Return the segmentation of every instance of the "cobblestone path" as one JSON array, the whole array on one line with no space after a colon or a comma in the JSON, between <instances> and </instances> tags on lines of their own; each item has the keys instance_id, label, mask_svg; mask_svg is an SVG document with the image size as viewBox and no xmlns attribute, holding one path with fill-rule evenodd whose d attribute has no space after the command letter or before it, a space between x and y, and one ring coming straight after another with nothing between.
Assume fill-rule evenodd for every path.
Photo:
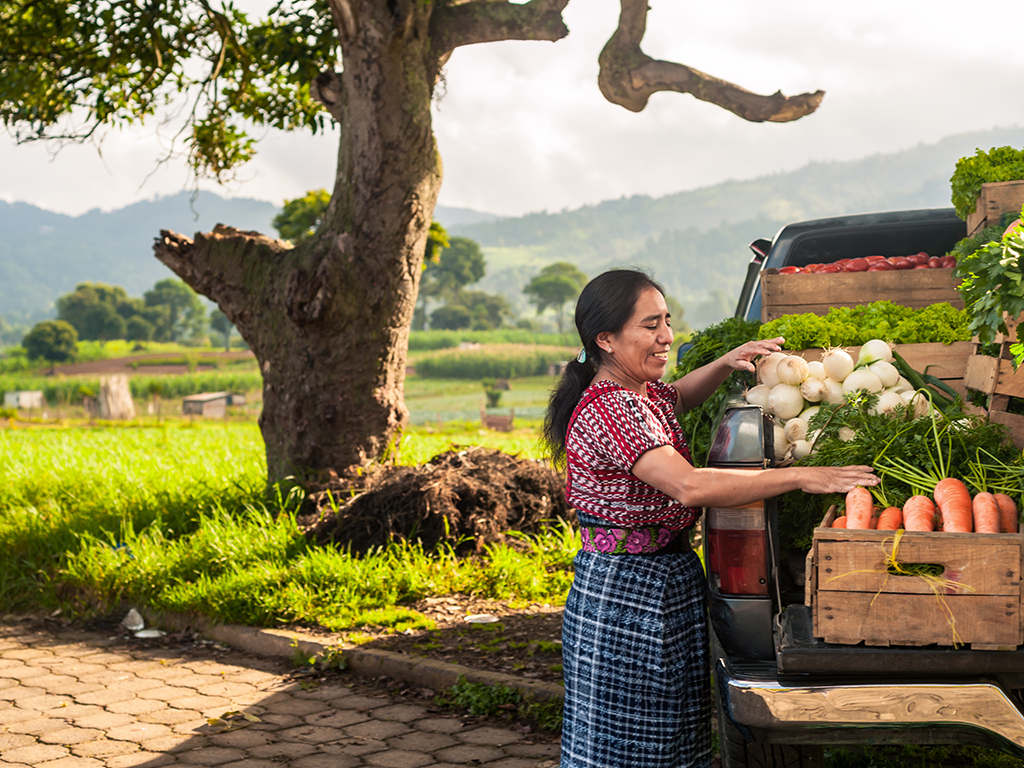
<instances>
[{"instance_id":1,"label":"cobblestone path","mask_svg":"<svg viewBox=\"0 0 1024 768\"><path fill-rule=\"evenodd\" d=\"M281 661L216 649L137 648L93 632L53 630L0 622L0 765L40 768L126 768L140 766L227 766L242 768L348 768L358 766L397 768L484 766L488 768L553 768L558 762L558 743L553 736L525 734L513 728L476 722L433 709L430 700L388 695L387 690L337 672L320 681L296 679L293 668Z\"/></svg>"}]
</instances>

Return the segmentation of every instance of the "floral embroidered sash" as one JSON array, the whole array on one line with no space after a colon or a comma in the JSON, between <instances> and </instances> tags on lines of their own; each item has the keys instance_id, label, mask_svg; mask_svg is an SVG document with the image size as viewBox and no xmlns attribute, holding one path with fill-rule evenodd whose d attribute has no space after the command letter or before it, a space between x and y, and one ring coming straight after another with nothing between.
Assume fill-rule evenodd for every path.
<instances>
[{"instance_id":1,"label":"floral embroidered sash","mask_svg":"<svg viewBox=\"0 0 1024 768\"><path fill-rule=\"evenodd\" d=\"M609 554L653 554L664 548L676 538L681 532L662 527L621 528L609 527L581 526L582 551Z\"/></svg>"}]
</instances>

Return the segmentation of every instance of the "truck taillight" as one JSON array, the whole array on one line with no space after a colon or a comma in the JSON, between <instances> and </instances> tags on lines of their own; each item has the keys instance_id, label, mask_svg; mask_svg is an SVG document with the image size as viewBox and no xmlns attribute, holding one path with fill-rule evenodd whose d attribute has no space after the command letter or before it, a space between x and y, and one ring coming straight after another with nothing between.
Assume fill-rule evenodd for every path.
<instances>
[{"instance_id":1,"label":"truck taillight","mask_svg":"<svg viewBox=\"0 0 1024 768\"><path fill-rule=\"evenodd\" d=\"M708 508L706 517L707 555L707 565L712 585L724 594L737 595L768 596L765 513L763 501L753 505L735 508Z\"/></svg>"}]
</instances>

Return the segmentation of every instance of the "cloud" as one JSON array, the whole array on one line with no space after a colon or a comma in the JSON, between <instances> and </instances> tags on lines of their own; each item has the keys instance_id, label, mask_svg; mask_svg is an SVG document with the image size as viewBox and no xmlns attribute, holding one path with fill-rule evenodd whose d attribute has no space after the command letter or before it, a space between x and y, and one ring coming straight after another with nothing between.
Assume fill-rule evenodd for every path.
<instances>
[{"instance_id":1,"label":"cloud","mask_svg":"<svg viewBox=\"0 0 1024 768\"><path fill-rule=\"evenodd\" d=\"M656 94L642 113L634 114L606 102L597 90L597 55L617 24L617 0L572 0L564 14L571 34L560 42L505 42L457 49L446 68L444 94L434 106L434 126L445 169L441 203L512 215L543 209L558 210L635 194L657 195L801 167L811 161L841 160L897 150L969 130L1024 124L1024 101L1016 96L1024 76L1024 51L1013 23L990 22L968 29L963 8L949 4L916 5L868 0L852 5L806 0L782 0L769 4L740 0L694 4L652 0L644 49L650 56L680 61L760 93L827 90L819 112L791 124L750 124L713 106L679 94ZM91 207L114 208L154 195L174 193L191 185L183 162L153 168L163 143L151 127L108 134L101 159L92 146L68 147L51 160L44 147L0 145L0 199L24 200L62 212L79 213ZM309 189L333 186L338 131L316 137L267 131L258 156L222 194L266 199L278 204ZM1014 19L1019 9L1007 0L992 0L985 8L986 19Z\"/></svg>"}]
</instances>

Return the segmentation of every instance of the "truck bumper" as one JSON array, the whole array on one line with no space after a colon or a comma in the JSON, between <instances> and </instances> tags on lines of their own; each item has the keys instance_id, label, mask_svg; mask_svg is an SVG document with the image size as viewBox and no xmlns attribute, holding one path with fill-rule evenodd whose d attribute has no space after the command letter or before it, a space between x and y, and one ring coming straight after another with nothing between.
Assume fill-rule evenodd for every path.
<instances>
[{"instance_id":1,"label":"truck bumper","mask_svg":"<svg viewBox=\"0 0 1024 768\"><path fill-rule=\"evenodd\" d=\"M796 685L731 673L721 656L716 657L716 683L723 712L750 741L787 744L971 744L1000 749L1024 758L1024 716L1007 693L996 684L983 682L947 683L857 683Z\"/></svg>"}]
</instances>

